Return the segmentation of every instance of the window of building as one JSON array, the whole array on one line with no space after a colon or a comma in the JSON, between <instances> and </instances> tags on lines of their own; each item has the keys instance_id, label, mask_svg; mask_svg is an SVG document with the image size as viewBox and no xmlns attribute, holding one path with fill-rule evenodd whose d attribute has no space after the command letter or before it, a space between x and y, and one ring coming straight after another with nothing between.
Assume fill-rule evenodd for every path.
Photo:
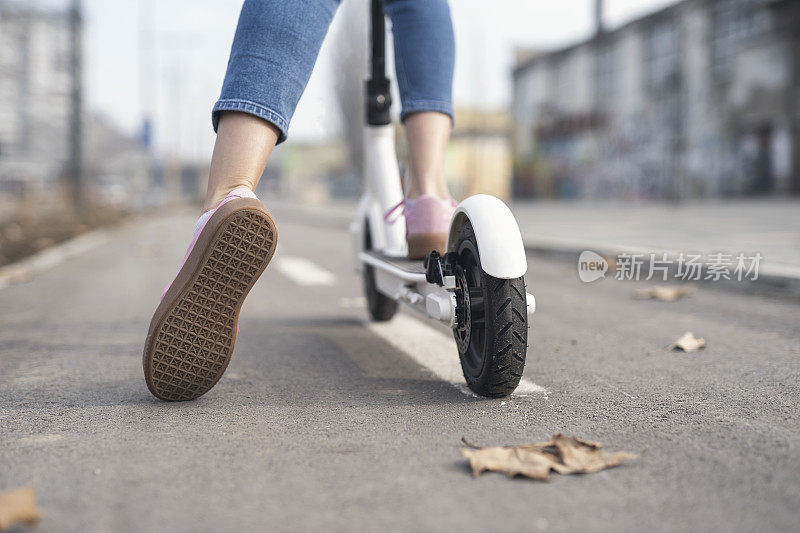
<instances>
[{"instance_id":1,"label":"window of building","mask_svg":"<svg viewBox=\"0 0 800 533\"><path fill-rule=\"evenodd\" d=\"M70 51L66 49L55 49L52 53L52 68L57 73L69 73L71 70L71 58Z\"/></svg>"},{"instance_id":2,"label":"window of building","mask_svg":"<svg viewBox=\"0 0 800 533\"><path fill-rule=\"evenodd\" d=\"M680 70L680 38L678 26L673 19L667 18L653 24L645 34L645 79L648 89L652 91L673 91L678 87Z\"/></svg>"},{"instance_id":3,"label":"window of building","mask_svg":"<svg viewBox=\"0 0 800 533\"><path fill-rule=\"evenodd\" d=\"M644 79L651 103L655 129L660 137L674 146L679 138L681 129L681 104L682 100L680 43L681 33L675 18L665 17L653 22L644 35Z\"/></svg>"},{"instance_id":4,"label":"window of building","mask_svg":"<svg viewBox=\"0 0 800 533\"><path fill-rule=\"evenodd\" d=\"M613 41L607 41L598 44L595 50L595 80L596 104L599 110L607 110L612 106L615 96L616 65L615 46Z\"/></svg>"},{"instance_id":5,"label":"window of building","mask_svg":"<svg viewBox=\"0 0 800 533\"><path fill-rule=\"evenodd\" d=\"M733 59L743 46L762 35L769 29L770 19L764 0L720 0L713 6L713 25L712 64L715 77L720 81L728 80L733 67Z\"/></svg>"}]
</instances>

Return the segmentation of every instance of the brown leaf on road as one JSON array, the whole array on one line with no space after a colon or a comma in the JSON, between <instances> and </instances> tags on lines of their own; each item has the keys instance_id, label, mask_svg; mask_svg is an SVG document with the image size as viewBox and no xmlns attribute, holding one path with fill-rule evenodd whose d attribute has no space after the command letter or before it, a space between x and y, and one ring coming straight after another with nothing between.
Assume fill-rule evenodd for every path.
<instances>
[{"instance_id":1,"label":"brown leaf on road","mask_svg":"<svg viewBox=\"0 0 800 533\"><path fill-rule=\"evenodd\" d=\"M635 290L633 296L636 299L654 299L659 301L670 302L679 300L690 294L692 290L689 286L657 286Z\"/></svg>"},{"instance_id":2,"label":"brown leaf on road","mask_svg":"<svg viewBox=\"0 0 800 533\"><path fill-rule=\"evenodd\" d=\"M20 284L29 282L34 278L30 268L20 265L16 265L14 266L9 266L0 268L0 284L5 283L10 285L13 284Z\"/></svg>"},{"instance_id":3,"label":"brown leaf on road","mask_svg":"<svg viewBox=\"0 0 800 533\"><path fill-rule=\"evenodd\" d=\"M18 524L32 524L36 522L42 517L36 505L35 498L35 490L31 487L23 487L0 492L0 531L4 531Z\"/></svg>"},{"instance_id":4,"label":"brown leaf on road","mask_svg":"<svg viewBox=\"0 0 800 533\"><path fill-rule=\"evenodd\" d=\"M681 350L685 352L693 352L702 349L706 347L706 342L704 338L695 337L692 332L686 332L677 340L669 346L669 350Z\"/></svg>"},{"instance_id":5,"label":"brown leaf on road","mask_svg":"<svg viewBox=\"0 0 800 533\"><path fill-rule=\"evenodd\" d=\"M551 470L564 474L591 473L619 465L624 461L637 458L637 455L625 452L608 453L601 449L600 443L570 437L557 433L549 441L538 443L499 447L476 447L462 448L462 455L468 459L474 476L478 476L485 471L494 471L504 473L511 477L519 475L543 481L547 481Z\"/></svg>"}]
</instances>

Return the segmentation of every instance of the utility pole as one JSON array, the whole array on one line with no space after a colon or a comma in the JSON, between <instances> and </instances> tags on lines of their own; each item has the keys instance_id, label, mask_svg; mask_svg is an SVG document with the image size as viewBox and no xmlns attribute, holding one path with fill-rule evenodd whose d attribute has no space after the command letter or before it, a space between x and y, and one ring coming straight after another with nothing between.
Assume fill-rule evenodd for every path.
<instances>
[{"instance_id":1,"label":"utility pole","mask_svg":"<svg viewBox=\"0 0 800 533\"><path fill-rule=\"evenodd\" d=\"M139 10L138 30L139 36L138 48L139 60L139 104L141 119L140 142L145 155L145 169L146 181L144 187L148 194L163 186L161 180L163 176L157 168L153 146L157 92L156 60L155 56L156 6L154 0L139 0L138 4Z\"/></svg>"},{"instance_id":2,"label":"utility pole","mask_svg":"<svg viewBox=\"0 0 800 533\"><path fill-rule=\"evenodd\" d=\"M70 56L70 69L72 76L70 98L70 123L68 131L69 156L67 170L68 189L75 209L81 212L85 207L85 202L83 152L83 50L82 42L83 22L81 0L72 0L69 12Z\"/></svg>"},{"instance_id":3,"label":"utility pole","mask_svg":"<svg viewBox=\"0 0 800 533\"><path fill-rule=\"evenodd\" d=\"M151 151L153 132L154 103L157 96L155 88L155 46L154 42L155 22L155 5L152 0L140 0L139 7L139 99L141 118L141 125L140 140L143 147L150 156Z\"/></svg>"},{"instance_id":4,"label":"utility pole","mask_svg":"<svg viewBox=\"0 0 800 533\"><path fill-rule=\"evenodd\" d=\"M789 194L799 196L800 192L800 59L796 52L800 43L800 5L794 0L774 0L771 5L777 26L784 41L790 63L789 68L788 85L786 89L786 113L791 145L791 170L789 186Z\"/></svg>"},{"instance_id":5,"label":"utility pole","mask_svg":"<svg viewBox=\"0 0 800 533\"><path fill-rule=\"evenodd\" d=\"M603 22L604 0L594 0L594 14L595 32L595 36L599 35L604 31Z\"/></svg>"},{"instance_id":6,"label":"utility pole","mask_svg":"<svg viewBox=\"0 0 800 533\"><path fill-rule=\"evenodd\" d=\"M800 44L800 4L795 0L768 0L767 5L771 11L775 29L787 52L789 72L785 96L785 116L788 120L788 127L790 139L790 172L788 188L788 194L796 196L800 195L800 57L796 52Z\"/></svg>"}]
</instances>

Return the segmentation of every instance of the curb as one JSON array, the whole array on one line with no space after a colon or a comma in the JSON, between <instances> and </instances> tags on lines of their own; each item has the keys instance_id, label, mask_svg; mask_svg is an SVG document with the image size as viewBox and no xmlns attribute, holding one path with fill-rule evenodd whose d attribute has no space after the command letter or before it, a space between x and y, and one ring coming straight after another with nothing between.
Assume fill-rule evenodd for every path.
<instances>
[{"instance_id":1,"label":"curb","mask_svg":"<svg viewBox=\"0 0 800 533\"><path fill-rule=\"evenodd\" d=\"M794 298L800 298L800 268L781 264L776 265L764 264L759 265L758 279L754 280L719 279L715 281L703 279L708 271L709 262L702 262L700 266L700 280L683 280L675 277L677 271L676 264L669 265L668 280L656 279L653 283L687 282L700 283L706 288L714 288L749 294ZM579 254L584 251L593 251L607 260L612 260L623 253L631 254L636 253L645 254L641 264L646 268L650 262L646 259L651 254L661 255L665 254L673 263L679 252L672 250L660 250L646 249L639 246L628 246L605 243L582 243L578 241L543 238L528 238L522 237L526 252L533 255L544 256L571 262L577 266Z\"/></svg>"},{"instance_id":2,"label":"curb","mask_svg":"<svg viewBox=\"0 0 800 533\"><path fill-rule=\"evenodd\" d=\"M574 240L551 238L543 235L527 236L523 233L523 242L527 254L548 257L577 264L578 257L582 251L591 250L606 258L613 258L622 253L661 254L666 253L669 258L677 257L679 252L674 250L658 250L609 242L598 242L590 243ZM696 280L705 287L721 289L750 294L795 298L800 298L800 268L789 265L767 263L759 265L759 275L757 280ZM297 223L320 227L347 229L353 216L354 206L340 205L335 207L325 206L311 207L273 199L267 199L269 208L279 214L282 219ZM706 271L708 263L702 263L702 275ZM643 265L649 264L644 260ZM672 281L668 279L665 283Z\"/></svg>"},{"instance_id":3,"label":"curb","mask_svg":"<svg viewBox=\"0 0 800 533\"><path fill-rule=\"evenodd\" d=\"M97 229L78 236L46 249L19 261L0 267L0 290L10 286L25 283L42 273L51 269L69 259L95 248L108 241L108 234L106 229Z\"/></svg>"}]
</instances>

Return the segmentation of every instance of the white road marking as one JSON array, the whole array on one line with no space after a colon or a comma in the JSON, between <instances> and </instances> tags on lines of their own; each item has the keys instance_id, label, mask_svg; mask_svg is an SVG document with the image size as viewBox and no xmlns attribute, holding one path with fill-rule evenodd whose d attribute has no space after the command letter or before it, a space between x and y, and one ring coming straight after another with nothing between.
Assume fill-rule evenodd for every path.
<instances>
[{"instance_id":1,"label":"white road marking","mask_svg":"<svg viewBox=\"0 0 800 533\"><path fill-rule=\"evenodd\" d=\"M0 268L0 289L15 284L25 282L71 258L86 252L108 241L108 234L102 230L98 230L77 237L63 243L44 250L28 258L13 264Z\"/></svg>"},{"instance_id":2,"label":"white road marking","mask_svg":"<svg viewBox=\"0 0 800 533\"><path fill-rule=\"evenodd\" d=\"M304 258L289 256L280 256L273 267L296 284L302 286L331 286L336 285L336 276L331 272Z\"/></svg>"},{"instance_id":3,"label":"white road marking","mask_svg":"<svg viewBox=\"0 0 800 533\"><path fill-rule=\"evenodd\" d=\"M65 435L56 433L52 433L50 434L39 434L33 435L26 437L21 438L17 441L19 445L28 446L33 446L43 444L48 444L62 440L65 438Z\"/></svg>"},{"instance_id":4,"label":"white road marking","mask_svg":"<svg viewBox=\"0 0 800 533\"><path fill-rule=\"evenodd\" d=\"M401 313L396 316L390 321L382 323L368 322L368 328L395 348L401 351L429 370L440 379L446 381L468 396L478 397L466 386L453 338L428 326L421 322ZM546 398L549 393L545 388L523 377L513 395L518 396L542 395Z\"/></svg>"},{"instance_id":5,"label":"white road marking","mask_svg":"<svg viewBox=\"0 0 800 533\"><path fill-rule=\"evenodd\" d=\"M339 299L339 307L347 309L362 309L366 307L366 298L362 296L356 297L344 297Z\"/></svg>"}]
</instances>

